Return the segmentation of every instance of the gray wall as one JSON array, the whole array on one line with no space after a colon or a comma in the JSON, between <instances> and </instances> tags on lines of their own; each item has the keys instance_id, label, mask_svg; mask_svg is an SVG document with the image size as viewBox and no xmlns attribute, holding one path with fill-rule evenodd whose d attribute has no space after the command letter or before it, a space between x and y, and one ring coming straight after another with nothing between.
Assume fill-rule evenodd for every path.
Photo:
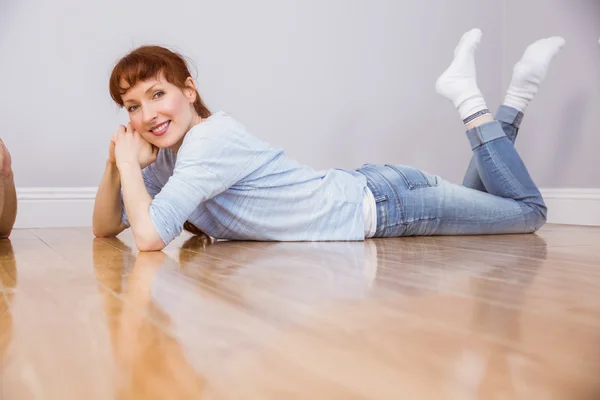
<instances>
[{"instance_id":1,"label":"gray wall","mask_svg":"<svg viewBox=\"0 0 600 400\"><path fill-rule=\"evenodd\" d=\"M592 152L598 147L599 53L599 6L594 0L569 2L559 0L520 2L445 1L341 0L280 1L276 0L200 2L173 0L167 4L157 0L126 2L111 0L96 2L24 0L0 4L0 75L4 77L2 87L0 133L13 154L18 187L67 187L96 186L101 176L111 133L127 116L112 103L106 86L110 71L117 58L139 44L152 43L174 47L195 61L201 95L213 111L222 109L237 117L259 136L286 149L288 154L316 168L355 167L365 162L388 162L414 165L459 183L470 154L459 117L449 102L439 97L434 90L435 79L449 64L455 44L463 32L478 25L485 33L477 58L479 83L490 107L495 108L503 98L512 65L526 44L542 35L563 34L570 45L556 62L538 99L532 104L517 146L539 184L548 187L571 186L600 187L600 178L593 168ZM534 12L544 14L529 23Z\"/></svg>"},{"instance_id":2,"label":"gray wall","mask_svg":"<svg viewBox=\"0 0 600 400\"><path fill-rule=\"evenodd\" d=\"M470 156L459 118L450 103L438 97L433 88L436 77L447 67L460 34L476 24L487 34L478 57L481 85L492 104L499 100L501 79L502 5L484 5L478 0L445 1L341 0L280 1L276 0L200 2L172 0L167 8L162 0L127 2L112 0L98 2L22 0L3 4L0 16L0 75L4 77L0 131L14 156L17 186L57 187L97 186L101 175L111 132L127 118L111 102L106 86L115 59L142 42L174 46L195 60L201 93L212 110L223 109L237 117L259 136L278 146L283 146L291 156L314 167L355 167L365 162L388 162L412 164L459 180Z\"/></svg>"}]
</instances>

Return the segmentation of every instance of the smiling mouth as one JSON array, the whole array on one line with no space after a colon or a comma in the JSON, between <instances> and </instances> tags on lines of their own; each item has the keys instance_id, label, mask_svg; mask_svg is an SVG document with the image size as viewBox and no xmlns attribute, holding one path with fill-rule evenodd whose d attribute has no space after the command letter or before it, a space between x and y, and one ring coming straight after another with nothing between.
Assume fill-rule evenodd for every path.
<instances>
[{"instance_id":1,"label":"smiling mouth","mask_svg":"<svg viewBox=\"0 0 600 400\"><path fill-rule=\"evenodd\" d=\"M164 134L166 132L170 125L171 121L169 120L157 125L156 125L149 130L149 132L156 136L160 136Z\"/></svg>"}]
</instances>

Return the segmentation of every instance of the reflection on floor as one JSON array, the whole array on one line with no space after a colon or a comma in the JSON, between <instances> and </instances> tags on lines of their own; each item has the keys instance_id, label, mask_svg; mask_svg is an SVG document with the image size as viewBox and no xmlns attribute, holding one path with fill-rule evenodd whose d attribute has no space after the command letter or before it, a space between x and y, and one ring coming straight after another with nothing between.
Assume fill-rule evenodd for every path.
<instances>
[{"instance_id":1,"label":"reflection on floor","mask_svg":"<svg viewBox=\"0 0 600 400\"><path fill-rule=\"evenodd\" d=\"M335 243L283 243L215 242L183 235L162 252L137 253L130 231L112 239L95 239L88 228L16 230L10 240L0 241L0 398L5 399L491 399L600 399L600 228L546 226L537 235L408 238Z\"/></svg>"}]
</instances>

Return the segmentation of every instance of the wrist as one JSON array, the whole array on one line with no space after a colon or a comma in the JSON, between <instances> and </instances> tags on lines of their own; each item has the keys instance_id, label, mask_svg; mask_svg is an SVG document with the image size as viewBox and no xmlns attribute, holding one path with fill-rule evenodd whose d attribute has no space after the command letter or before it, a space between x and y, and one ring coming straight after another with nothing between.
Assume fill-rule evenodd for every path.
<instances>
[{"instance_id":1,"label":"wrist","mask_svg":"<svg viewBox=\"0 0 600 400\"><path fill-rule=\"evenodd\" d=\"M116 163L111 162L107 160L106 162L106 166L104 169L104 177L101 179L106 179L119 187L121 187L121 173L120 173Z\"/></svg>"},{"instance_id":2,"label":"wrist","mask_svg":"<svg viewBox=\"0 0 600 400\"><path fill-rule=\"evenodd\" d=\"M116 161L114 161L109 158L108 157L105 164L106 168L107 169L111 169L116 170L117 168L117 166Z\"/></svg>"},{"instance_id":3,"label":"wrist","mask_svg":"<svg viewBox=\"0 0 600 400\"><path fill-rule=\"evenodd\" d=\"M136 170L140 170L142 169L139 163L137 162L125 161L121 161L123 162L118 162L116 163L116 167L120 173L124 172L125 171Z\"/></svg>"},{"instance_id":4,"label":"wrist","mask_svg":"<svg viewBox=\"0 0 600 400\"><path fill-rule=\"evenodd\" d=\"M152 162L140 164L140 168L143 170L144 169L153 163L155 162L153 160Z\"/></svg>"},{"instance_id":5,"label":"wrist","mask_svg":"<svg viewBox=\"0 0 600 400\"><path fill-rule=\"evenodd\" d=\"M107 160L105 167L105 171L104 173L106 176L118 178L120 177L120 174L116 163Z\"/></svg>"}]
</instances>

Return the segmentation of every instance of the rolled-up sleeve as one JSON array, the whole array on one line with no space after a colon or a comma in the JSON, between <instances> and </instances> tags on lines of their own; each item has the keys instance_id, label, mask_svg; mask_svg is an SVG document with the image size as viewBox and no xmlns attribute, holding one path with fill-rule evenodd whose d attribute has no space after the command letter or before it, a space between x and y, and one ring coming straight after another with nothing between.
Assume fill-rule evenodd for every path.
<instances>
[{"instance_id":1,"label":"rolled-up sleeve","mask_svg":"<svg viewBox=\"0 0 600 400\"><path fill-rule=\"evenodd\" d=\"M165 244L169 243L181 233L184 223L197 207L203 202L225 191L243 178L253 151L248 148L242 140L236 140L236 136L221 132L212 132L199 126L187 134L183 143L177 154L177 159L173 174L161 190L154 198L150 206L150 216L156 230Z\"/></svg>"}]
</instances>

